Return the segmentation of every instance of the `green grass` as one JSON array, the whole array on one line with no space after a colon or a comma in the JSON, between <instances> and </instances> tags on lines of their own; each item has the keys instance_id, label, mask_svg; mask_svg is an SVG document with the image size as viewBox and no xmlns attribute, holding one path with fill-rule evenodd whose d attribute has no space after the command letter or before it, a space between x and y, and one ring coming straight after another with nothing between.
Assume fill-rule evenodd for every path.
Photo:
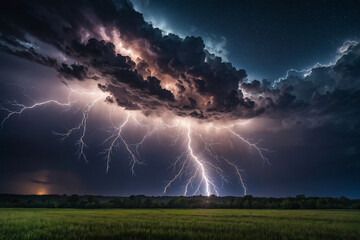
<instances>
[{"instance_id":1,"label":"green grass","mask_svg":"<svg viewBox=\"0 0 360 240\"><path fill-rule=\"evenodd\" d=\"M63 240L69 239L199 239L262 239L266 240L277 239L307 239L322 239L326 240L339 239L360 239L360 211L332 210L253 210L211 209L179 210L170 209L150 210L124 210L120 209L112 210L42 209L0 209L0 239L59 239Z\"/></svg>"}]
</instances>

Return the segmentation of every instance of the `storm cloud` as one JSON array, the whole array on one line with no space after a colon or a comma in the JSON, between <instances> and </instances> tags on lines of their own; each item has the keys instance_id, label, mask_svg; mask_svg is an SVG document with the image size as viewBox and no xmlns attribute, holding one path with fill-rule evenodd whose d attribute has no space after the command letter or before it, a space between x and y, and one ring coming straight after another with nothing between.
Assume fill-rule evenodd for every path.
<instances>
[{"instance_id":1,"label":"storm cloud","mask_svg":"<svg viewBox=\"0 0 360 240\"><path fill-rule=\"evenodd\" d=\"M360 45L355 41L342 51L341 57L334 64L327 66L316 66L305 76L289 75L273 84L267 81L249 80L245 70L236 68L230 63L208 52L202 38L191 36L182 38L174 34L163 35L162 31L144 20L143 15L135 10L129 1L35 1L30 2L15 0L1 8L0 27L0 49L4 52L19 56L56 69L61 76L68 81L92 81L103 80L98 85L101 90L109 93L108 102L115 103L129 110L139 110L146 114L161 114L165 109L177 115L212 120L222 120L263 116L273 118L306 118L306 116L339 118L344 117L348 119L358 116L359 94Z\"/></svg>"}]
</instances>

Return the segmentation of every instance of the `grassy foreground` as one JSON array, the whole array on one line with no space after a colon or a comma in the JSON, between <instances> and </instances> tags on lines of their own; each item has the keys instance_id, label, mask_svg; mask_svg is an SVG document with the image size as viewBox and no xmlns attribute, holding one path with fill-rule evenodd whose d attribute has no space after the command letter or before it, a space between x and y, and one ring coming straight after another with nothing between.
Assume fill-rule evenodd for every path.
<instances>
[{"instance_id":1,"label":"grassy foreground","mask_svg":"<svg viewBox=\"0 0 360 240\"><path fill-rule=\"evenodd\" d=\"M266 240L275 239L322 239L326 240L337 239L360 239L360 211L340 210L261 210L205 209L185 210L165 209L147 210L143 209L131 210L118 209L98 210L56 209L0 209L0 239L59 239L63 240L68 239L197 239L262 239Z\"/></svg>"}]
</instances>

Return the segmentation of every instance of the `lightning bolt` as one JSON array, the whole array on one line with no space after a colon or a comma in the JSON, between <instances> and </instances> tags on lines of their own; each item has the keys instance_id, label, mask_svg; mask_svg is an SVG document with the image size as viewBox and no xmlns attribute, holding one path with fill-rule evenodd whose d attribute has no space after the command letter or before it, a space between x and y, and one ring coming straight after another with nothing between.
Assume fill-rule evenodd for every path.
<instances>
[{"instance_id":1,"label":"lightning bolt","mask_svg":"<svg viewBox=\"0 0 360 240\"><path fill-rule=\"evenodd\" d=\"M218 195L217 187L214 183L209 174L209 170L212 169L216 171L222 181L228 182L227 178L222 168L217 165L219 163L224 162L234 169L236 176L237 176L245 195L247 195L247 188L243 176L243 170L239 168L235 162L233 162L226 158L215 153L212 146L219 143L208 142L200 132L193 130L189 123L186 127L186 134L183 136L187 144L186 143L187 150L179 155L173 165L174 168L179 165L179 169L173 178L169 181L167 183L164 189L164 193L166 193L170 186L184 175L188 175L189 177L184 187L184 196L188 195L189 188L193 186L194 181L199 177L201 177L195 188L193 195L199 193L202 186L204 187L206 196L208 196L214 193ZM265 154L272 151L258 146L259 142L253 143L243 137L232 128L249 123L249 121L244 121L218 127L215 126L216 129L225 130L247 145L251 148L256 150L259 155L264 162L270 164L268 159ZM196 135L203 144L203 149L202 153L207 153L210 158L214 159L217 163L212 163L211 161L206 160L206 156L195 154L193 143L196 142L192 135ZM188 172L189 164L192 163L194 170L192 174ZM180 131L179 129L178 134L175 138L176 140L180 138ZM174 126L163 124L166 127L174 127ZM180 128L184 125L176 125L176 127ZM183 164L178 164L181 160Z\"/></svg>"},{"instance_id":2,"label":"lightning bolt","mask_svg":"<svg viewBox=\"0 0 360 240\"><path fill-rule=\"evenodd\" d=\"M126 116L119 125L114 122L112 118L112 111L110 111L110 120L112 127L109 137L102 142L108 145L102 153L106 161L106 172L109 172L111 162L115 152L122 144L130 157L130 168L133 175L135 175L135 166L142 163L139 159L141 149L144 143L156 133L165 130L172 129L176 129L176 135L172 137L168 147L175 147L180 139L183 140L182 145L185 149L175 160L171 167L173 167L175 174L165 185L163 192L166 193L175 181L179 181L186 176L183 195L186 197L191 189L193 195L203 193L207 196L214 194L219 195L218 189L213 179L212 172L215 172L222 182L228 182L228 178L221 166L223 162L233 168L245 195L247 194L247 189L242 175L243 171L236 163L216 153L213 148L214 145L219 144L209 140L200 132L186 120L178 119L174 123L170 124L158 119L149 122L143 123L137 120L135 116L131 111L123 110L122 113ZM78 132L79 137L75 144L78 146L77 154L79 159L83 159L87 163L88 159L85 153L87 146L85 141L88 128L89 115L91 111L99 101L106 98L103 93L73 89L66 85L69 90L69 94L67 102L61 102L53 99L29 105L22 104L15 101L6 101L4 104L9 107L0 106L0 110L8 112L1 123L3 127L5 122L15 115L20 115L25 111L52 104L62 107L67 107L70 109L76 101L72 100L72 93L81 96L88 95L93 99L80 109L82 116L78 124L62 133L54 132L63 141L72 135ZM245 121L222 126L210 124L206 126L207 134L209 134L209 128L213 127L232 135L256 151L264 162L270 164L265 154L272 151L259 146L259 142L253 143L241 136L237 130L237 126L246 124L250 121ZM123 135L123 130L132 122L144 129L145 133L138 142L133 143L129 143Z\"/></svg>"},{"instance_id":3,"label":"lightning bolt","mask_svg":"<svg viewBox=\"0 0 360 240\"><path fill-rule=\"evenodd\" d=\"M96 103L102 99L103 99L103 97L99 97L91 102L91 103L85 105L83 109L82 116L82 118L78 125L73 128L69 129L67 132L63 133L54 132L54 134L60 136L62 141L69 137L72 133L77 131L81 131L81 134L79 139L76 144L77 144L78 148L77 154L79 159L83 159L87 164L88 162L87 157L85 153L85 147L88 147L87 146L84 139L86 134L87 128L87 124L90 110L93 108Z\"/></svg>"},{"instance_id":4,"label":"lightning bolt","mask_svg":"<svg viewBox=\"0 0 360 240\"><path fill-rule=\"evenodd\" d=\"M189 179L185 186L184 195L187 195L188 188L195 178L199 171L201 175L201 180L194 194L198 192L201 186L204 185L206 196L211 196L211 187L218 196L217 188L209 176L205 167L205 164L209 164L214 167L212 164L200 159L198 155L195 154L192 144L193 144L192 131L189 123L187 126L186 138L187 142L187 151L179 156L175 162L175 164L180 160L186 155L185 161L181 165L180 169L174 177L174 178L170 180L167 184L164 189L165 194L167 190L174 181L181 177L184 172L185 166L191 158L192 161L194 166L195 166L196 170L193 174Z\"/></svg>"},{"instance_id":5,"label":"lightning bolt","mask_svg":"<svg viewBox=\"0 0 360 240\"><path fill-rule=\"evenodd\" d=\"M264 162L265 162L270 165L270 163L268 159L265 155L264 152L272 152L268 149L257 146L259 142L255 143L252 143L248 140L243 137L238 133L231 129L231 126L225 126L222 128L224 128L243 142L245 143L251 148L255 149L258 153Z\"/></svg>"},{"instance_id":6,"label":"lightning bolt","mask_svg":"<svg viewBox=\"0 0 360 240\"><path fill-rule=\"evenodd\" d=\"M184 172L184 168L187 163L188 159L187 157L183 162L180 169L174 177L174 178L169 181L165 187L163 192L166 193L167 190L175 180L181 177L181 176ZM178 156L177 160L175 162L174 166L175 166L177 162L181 160L182 157L183 159L184 154L180 154L182 155ZM184 194L186 197L186 190Z\"/></svg>"},{"instance_id":7,"label":"lightning bolt","mask_svg":"<svg viewBox=\"0 0 360 240\"><path fill-rule=\"evenodd\" d=\"M209 176L207 175L206 170L202 161L195 155L194 154L192 147L191 128L189 124L187 133L188 141L188 146L189 152L193 160L195 161L199 168L201 173L202 179L203 182L204 180L206 195L209 196L211 195L210 187L212 187L216 194L217 195L219 195L217 188Z\"/></svg>"},{"instance_id":8,"label":"lightning bolt","mask_svg":"<svg viewBox=\"0 0 360 240\"><path fill-rule=\"evenodd\" d=\"M114 148L118 148L118 144L117 144L119 140L123 143L131 159L131 170L133 175L135 175L135 173L134 168L137 163L140 163L131 149L130 146L125 140L121 134L123 129L129 121L131 113L127 111L127 115L125 121L117 128L116 129L115 133L107 139L112 139L110 146L106 149L104 153L106 154L106 172L108 172L109 171L111 158ZM106 139L105 142L107 141Z\"/></svg>"},{"instance_id":9,"label":"lightning bolt","mask_svg":"<svg viewBox=\"0 0 360 240\"><path fill-rule=\"evenodd\" d=\"M197 133L201 140L203 141L205 150L209 153L209 155L219 162L220 162L221 158L223 160L232 167L234 168L244 191L244 195L247 195L247 189L241 173L242 171L237 165L226 158L222 156L215 154L211 148L211 144L206 141L203 136L199 133ZM224 178L224 175L222 169L216 166L213 166L217 171L222 178L222 179L226 180L226 178Z\"/></svg>"},{"instance_id":10,"label":"lightning bolt","mask_svg":"<svg viewBox=\"0 0 360 240\"><path fill-rule=\"evenodd\" d=\"M157 125L155 121L154 120L154 125L153 125L151 130L147 130L146 134L143 137L138 143L133 144L135 147L136 152L138 156L140 155L139 151L142 146L146 140L152 136L153 134L159 130ZM141 126L149 129L150 125L145 125L141 123L134 117L135 122Z\"/></svg>"},{"instance_id":11,"label":"lightning bolt","mask_svg":"<svg viewBox=\"0 0 360 240\"><path fill-rule=\"evenodd\" d=\"M7 101L6 103L12 107L15 107L20 109L18 110L11 110L2 106L0 106L0 109L5 111L8 112L8 113L4 119L2 120L1 124L2 128L4 124L10 117L14 115L21 115L24 111L32 109L49 104L55 104L59 106L68 106L68 108L71 104L70 102L66 103L63 103L56 100L47 100L47 101L36 103L32 105L28 106L21 104L16 101Z\"/></svg>"}]
</instances>

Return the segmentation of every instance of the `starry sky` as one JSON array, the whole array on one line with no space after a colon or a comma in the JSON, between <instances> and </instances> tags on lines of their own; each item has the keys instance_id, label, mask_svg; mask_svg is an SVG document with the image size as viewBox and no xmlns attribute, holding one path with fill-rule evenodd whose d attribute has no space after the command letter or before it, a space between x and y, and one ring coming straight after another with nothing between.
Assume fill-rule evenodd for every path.
<instances>
[{"instance_id":1,"label":"starry sky","mask_svg":"<svg viewBox=\"0 0 360 240\"><path fill-rule=\"evenodd\" d=\"M161 195L173 195L212 194L241 196L245 193L256 196L294 196L301 193L310 196L324 196L360 198L360 45L359 41L360 5L358 1L167 1L154 0L114 1L26 1L16 0L4 4L0 11L0 118L2 125L0 132L0 193L37 194L41 193L118 195L127 196L132 194ZM54 102L37 105L50 100Z\"/></svg>"}]
</instances>

